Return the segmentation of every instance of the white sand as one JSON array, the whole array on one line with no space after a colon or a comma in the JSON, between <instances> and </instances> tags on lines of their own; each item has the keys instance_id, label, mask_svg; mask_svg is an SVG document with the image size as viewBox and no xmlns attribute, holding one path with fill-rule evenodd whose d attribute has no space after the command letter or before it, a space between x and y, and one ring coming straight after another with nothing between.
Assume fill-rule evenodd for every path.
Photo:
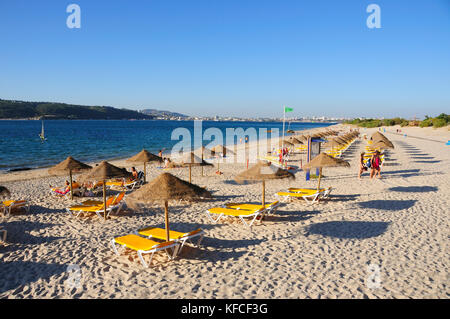
<instances>
[{"instance_id":1,"label":"white sand","mask_svg":"<svg viewBox=\"0 0 450 319\"><path fill-rule=\"evenodd\" d=\"M169 203L171 230L188 231L200 227L207 232L202 249L187 247L175 261L168 262L163 253L156 258L156 266L146 269L142 267L136 254L128 250L119 257L112 252L109 241L114 236L124 235L144 226L165 226L161 208L156 207L144 212L134 212L129 209L103 223L97 217L71 218L64 210L71 201L49 196L48 184L62 185L66 177L48 177L46 169L0 175L0 184L9 188L13 199L28 199L32 206L29 214L16 214L0 223L8 232L7 243L0 246L0 298L366 298L448 298L449 224L449 146L427 140L386 133L396 146L382 168L382 180L369 180L367 172L361 181L357 179L359 152L364 148L365 142L357 142L345 155L353 167L324 169L323 186L334 186L330 200L312 206L301 201L284 204L277 213L250 230L237 221L212 224L204 213L206 209L232 201L260 203L261 184L238 185L232 182L234 176L246 167L242 164L226 164L220 166L223 176L214 174L216 168L205 168L206 177L200 177L200 168L193 169L193 182L212 191L215 198L207 202L188 204ZM299 171L295 181L273 181L266 184L266 201L273 200L276 192L292 186L315 187L316 181L305 182L305 172ZM412 128L401 128L410 135L443 141L450 140L448 128L439 130ZM81 270L80 288L69 288L67 266L77 264ZM366 281L372 273L368 269L369 264L380 266L380 288L369 288ZM188 169L175 169L168 172L187 180ZM163 171L151 166L149 180ZM360 130L370 134L375 130Z\"/></svg>"}]
</instances>

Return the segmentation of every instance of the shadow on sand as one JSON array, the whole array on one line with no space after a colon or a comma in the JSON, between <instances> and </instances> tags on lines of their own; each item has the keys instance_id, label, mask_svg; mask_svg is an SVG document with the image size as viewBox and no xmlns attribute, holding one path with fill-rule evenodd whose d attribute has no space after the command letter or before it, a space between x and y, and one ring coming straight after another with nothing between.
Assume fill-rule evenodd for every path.
<instances>
[{"instance_id":1,"label":"shadow on sand","mask_svg":"<svg viewBox=\"0 0 450 319\"><path fill-rule=\"evenodd\" d=\"M374 200L370 201L357 203L359 207L363 208L364 209L376 209L388 211L397 211L407 209L413 207L416 202L416 200Z\"/></svg>"},{"instance_id":2,"label":"shadow on sand","mask_svg":"<svg viewBox=\"0 0 450 319\"><path fill-rule=\"evenodd\" d=\"M0 272L2 275L2 283L0 286L0 293L2 293L22 287L39 280L46 280L53 276L58 275L66 271L68 265L56 264L47 264L38 262L24 261L14 261L10 262L0 262ZM16 291L15 293L20 293L20 291Z\"/></svg>"},{"instance_id":3,"label":"shadow on sand","mask_svg":"<svg viewBox=\"0 0 450 319\"><path fill-rule=\"evenodd\" d=\"M397 187L393 187L388 189L389 191L402 192L415 192L419 193L430 192L434 192L438 190L438 188L433 186L415 186L403 187L399 186Z\"/></svg>"},{"instance_id":4,"label":"shadow on sand","mask_svg":"<svg viewBox=\"0 0 450 319\"><path fill-rule=\"evenodd\" d=\"M430 161L425 160L421 160L419 161L415 161L413 162L417 163L432 164L441 162L441 160L428 160Z\"/></svg>"},{"instance_id":5,"label":"shadow on sand","mask_svg":"<svg viewBox=\"0 0 450 319\"><path fill-rule=\"evenodd\" d=\"M379 222L357 221L331 221L321 223L313 224L307 227L305 236L313 234L330 237L345 239L363 239L375 237L382 235L387 229L390 223L386 222Z\"/></svg>"}]
</instances>

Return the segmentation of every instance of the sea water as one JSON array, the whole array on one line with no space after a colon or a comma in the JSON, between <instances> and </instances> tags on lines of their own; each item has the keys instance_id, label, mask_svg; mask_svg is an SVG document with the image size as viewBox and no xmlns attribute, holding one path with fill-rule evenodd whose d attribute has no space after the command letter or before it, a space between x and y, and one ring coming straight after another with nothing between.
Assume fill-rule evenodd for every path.
<instances>
[{"instance_id":1,"label":"sea water","mask_svg":"<svg viewBox=\"0 0 450 319\"><path fill-rule=\"evenodd\" d=\"M39 120L0 120L0 170L14 170L28 168L50 167L62 161L69 156L84 162L98 162L102 160L120 159L129 157L139 152L144 148L149 151L157 154L159 150L165 149L164 153L170 153L171 147L179 141L170 139L173 130L180 127L189 129L193 137L194 121L145 120L44 120L45 134L46 139L43 143L39 137L42 124ZM282 122L261 122L221 121L202 121L203 131L208 128L215 127L221 130L225 139L226 128L255 128L258 133L260 128L265 128L269 130L278 128L282 135ZM293 122L285 129L298 130L325 127L336 123L315 123ZM206 141L202 144L206 145L211 141Z\"/></svg>"}]
</instances>

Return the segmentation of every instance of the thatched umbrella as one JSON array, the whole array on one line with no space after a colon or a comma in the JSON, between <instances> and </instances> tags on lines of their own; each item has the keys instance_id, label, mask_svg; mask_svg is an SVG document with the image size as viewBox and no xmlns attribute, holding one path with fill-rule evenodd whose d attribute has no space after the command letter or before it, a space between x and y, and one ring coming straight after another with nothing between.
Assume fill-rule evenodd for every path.
<instances>
[{"instance_id":1,"label":"thatched umbrella","mask_svg":"<svg viewBox=\"0 0 450 319\"><path fill-rule=\"evenodd\" d=\"M69 173L70 186L71 198L73 200L72 174L74 172L78 173L92 168L92 167L88 165L74 159L73 157L69 156L63 161L48 170L48 173L52 175L56 175L65 174Z\"/></svg>"},{"instance_id":2,"label":"thatched umbrella","mask_svg":"<svg viewBox=\"0 0 450 319\"><path fill-rule=\"evenodd\" d=\"M130 177L133 175L124 168L120 168L109 163L103 160L99 165L95 167L86 173L82 178L83 181L92 180L102 180L103 184L103 195L104 217L106 221L106 180L113 178L123 178Z\"/></svg>"},{"instance_id":3,"label":"thatched umbrella","mask_svg":"<svg viewBox=\"0 0 450 319\"><path fill-rule=\"evenodd\" d=\"M290 142L294 144L304 144L303 142L298 139L294 137L290 137L289 139L289 143Z\"/></svg>"},{"instance_id":4,"label":"thatched umbrella","mask_svg":"<svg viewBox=\"0 0 450 319\"><path fill-rule=\"evenodd\" d=\"M341 137L338 136L336 137L332 140L336 140L335 141L342 144L343 145L347 144L348 142L347 140Z\"/></svg>"},{"instance_id":5,"label":"thatched umbrella","mask_svg":"<svg viewBox=\"0 0 450 319\"><path fill-rule=\"evenodd\" d=\"M295 145L291 142L287 140L281 141L283 140L280 140L280 144L283 144L290 147L294 146Z\"/></svg>"},{"instance_id":6,"label":"thatched umbrella","mask_svg":"<svg viewBox=\"0 0 450 319\"><path fill-rule=\"evenodd\" d=\"M388 140L387 137L378 131L377 131L371 135L371 140L376 140L383 139Z\"/></svg>"},{"instance_id":7,"label":"thatched umbrella","mask_svg":"<svg viewBox=\"0 0 450 319\"><path fill-rule=\"evenodd\" d=\"M330 140L326 143L324 145L325 148L329 148L333 149L334 148L341 147L342 145L342 143L340 143L337 141L333 139Z\"/></svg>"},{"instance_id":8,"label":"thatched umbrella","mask_svg":"<svg viewBox=\"0 0 450 319\"><path fill-rule=\"evenodd\" d=\"M211 193L205 189L180 179L168 173L163 173L155 179L131 194L126 200L127 205L132 208L136 209L140 203L147 203L149 204L160 200L164 201L165 217L166 241L170 241L169 230L168 200L198 200L204 198L212 198Z\"/></svg>"},{"instance_id":9,"label":"thatched umbrella","mask_svg":"<svg viewBox=\"0 0 450 319\"><path fill-rule=\"evenodd\" d=\"M373 143L374 144L375 144L381 141L385 143L385 144L389 146L389 148L394 148L394 147L391 141L386 137L382 134L378 132L377 132L372 135L371 139Z\"/></svg>"},{"instance_id":10,"label":"thatched umbrella","mask_svg":"<svg viewBox=\"0 0 450 319\"><path fill-rule=\"evenodd\" d=\"M303 169L306 169L319 168L318 191L320 188L320 183L322 172L322 168L325 167L350 167L350 164L348 162L341 159L335 158L330 156L325 153L321 153L305 165L304 164Z\"/></svg>"},{"instance_id":11,"label":"thatched umbrella","mask_svg":"<svg viewBox=\"0 0 450 319\"><path fill-rule=\"evenodd\" d=\"M259 161L259 162L247 170L242 172L235 177L235 179L238 183L242 183L245 181L262 181L262 205L265 206L265 181L273 179L295 178L294 174L284 169L277 167L273 165L269 162L265 162Z\"/></svg>"},{"instance_id":12,"label":"thatched umbrella","mask_svg":"<svg viewBox=\"0 0 450 319\"><path fill-rule=\"evenodd\" d=\"M303 142L307 142L308 138L308 137L304 135L301 135L296 137L299 141Z\"/></svg>"},{"instance_id":13,"label":"thatched umbrella","mask_svg":"<svg viewBox=\"0 0 450 319\"><path fill-rule=\"evenodd\" d=\"M155 161L158 162L163 162L162 158L156 155L151 153L144 149L143 150L134 156L126 160L128 162L139 163L143 163L144 167L144 183L146 180L146 163Z\"/></svg>"},{"instance_id":14,"label":"thatched umbrella","mask_svg":"<svg viewBox=\"0 0 450 319\"><path fill-rule=\"evenodd\" d=\"M394 148L393 144L390 141L380 140L379 141L371 145L371 148L374 149L388 149L386 148L394 149Z\"/></svg>"},{"instance_id":15,"label":"thatched umbrella","mask_svg":"<svg viewBox=\"0 0 450 319\"><path fill-rule=\"evenodd\" d=\"M2 186L0 186L0 197L3 197L10 196L10 192L6 187Z\"/></svg>"}]
</instances>

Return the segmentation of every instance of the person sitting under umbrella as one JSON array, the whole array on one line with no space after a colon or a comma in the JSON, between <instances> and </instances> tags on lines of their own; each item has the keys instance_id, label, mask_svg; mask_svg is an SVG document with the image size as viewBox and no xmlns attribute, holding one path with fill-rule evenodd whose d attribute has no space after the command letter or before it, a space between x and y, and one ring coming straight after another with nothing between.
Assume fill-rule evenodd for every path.
<instances>
[{"instance_id":1,"label":"person sitting under umbrella","mask_svg":"<svg viewBox=\"0 0 450 319\"><path fill-rule=\"evenodd\" d=\"M58 195L65 195L69 193L70 191L70 184L68 180L66 180L64 189L58 188L51 188L52 193L53 192L57 194ZM75 181L73 181L72 185L72 189L74 189L74 190L80 187L80 185ZM51 187L51 185L49 186Z\"/></svg>"},{"instance_id":2,"label":"person sitting under umbrella","mask_svg":"<svg viewBox=\"0 0 450 319\"><path fill-rule=\"evenodd\" d=\"M132 175L132 179L134 180L138 179L138 173L135 167L132 167L131 170Z\"/></svg>"}]
</instances>

